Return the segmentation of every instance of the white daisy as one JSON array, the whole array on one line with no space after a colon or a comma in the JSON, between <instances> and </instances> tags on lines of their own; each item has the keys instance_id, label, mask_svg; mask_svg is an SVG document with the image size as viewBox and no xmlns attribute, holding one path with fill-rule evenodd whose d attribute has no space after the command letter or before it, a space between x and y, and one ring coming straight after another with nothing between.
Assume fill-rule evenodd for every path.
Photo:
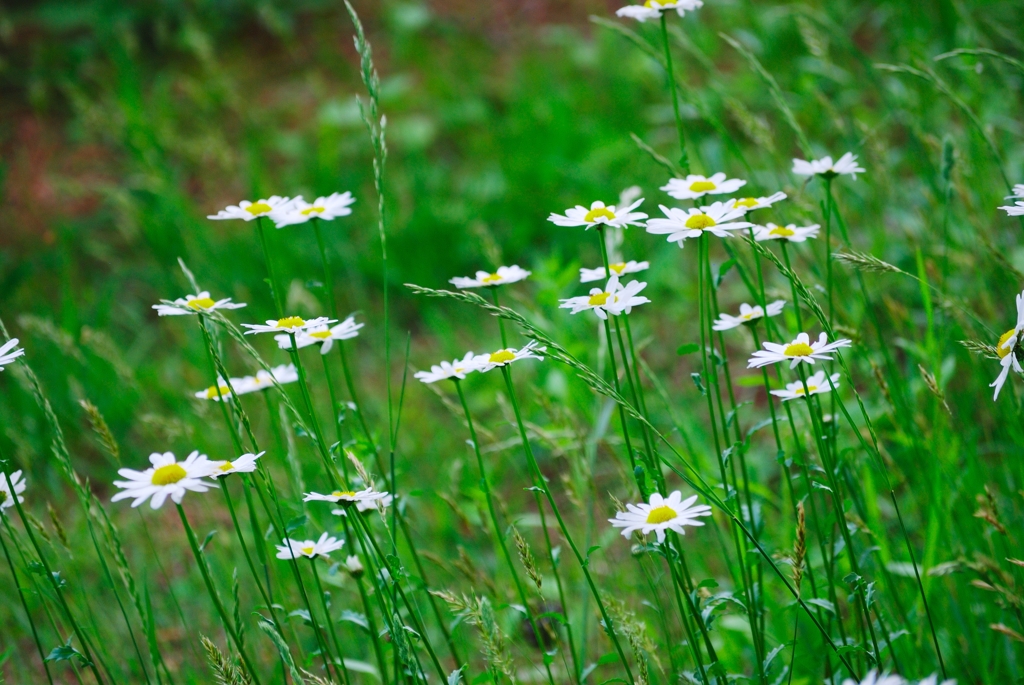
<instances>
[{"instance_id":1,"label":"white daisy","mask_svg":"<svg viewBox=\"0 0 1024 685\"><path fill-rule=\"evenodd\" d=\"M644 23L647 19L659 19L663 12L675 10L679 16L684 16L686 11L693 11L703 6L702 0L666 0L662 2L658 0L647 0L643 5L630 5L621 8L616 12L616 16L632 18Z\"/></svg>"},{"instance_id":2,"label":"white daisy","mask_svg":"<svg viewBox=\"0 0 1024 685\"><path fill-rule=\"evenodd\" d=\"M213 486L212 482L204 479L212 475L216 467L208 458L194 450L183 462L177 462L174 453L154 453L150 455L151 468L141 472L130 469L121 469L117 472L128 481L114 481L114 485L123 490L111 498L112 503L127 498L133 498L132 507L137 507L151 497L151 507L156 510L162 506L168 496L177 504L181 503L186 491L205 492Z\"/></svg>"},{"instance_id":3,"label":"white daisy","mask_svg":"<svg viewBox=\"0 0 1024 685\"><path fill-rule=\"evenodd\" d=\"M737 198L727 202L730 208L737 209L741 208L748 212L769 207L778 202L787 198L786 193L779 191L768 197L753 197Z\"/></svg>"},{"instance_id":4,"label":"white daisy","mask_svg":"<svg viewBox=\"0 0 1024 685\"><path fill-rule=\"evenodd\" d=\"M609 264L609 269L611 273L617 276L621 276L626 274L637 273L648 269L650 265L648 261L638 262L632 260L627 262L621 262ZM581 283L586 283L606 279L608 275L604 266L592 269L584 268L580 268L580 279Z\"/></svg>"},{"instance_id":5,"label":"white daisy","mask_svg":"<svg viewBox=\"0 0 1024 685\"><path fill-rule=\"evenodd\" d=\"M722 238L728 237L730 231L752 226L748 221L734 221L743 217L746 210L729 207L727 203L716 202L709 206L687 209L660 207L666 218L651 219L646 226L647 232L655 235L668 234L668 242L677 242L681 248L685 239L699 237L706 231Z\"/></svg>"},{"instance_id":6,"label":"white daisy","mask_svg":"<svg viewBox=\"0 0 1024 685\"><path fill-rule=\"evenodd\" d=\"M272 196L266 199L261 199L255 202L242 201L237 205L231 205L214 215L207 216L208 219L215 220L241 219L245 221L250 221L257 218L270 215L280 211L290 202L288 197Z\"/></svg>"},{"instance_id":7,"label":"white daisy","mask_svg":"<svg viewBox=\"0 0 1024 685\"><path fill-rule=\"evenodd\" d=\"M840 373L831 374L827 382L824 371L819 371L807 378L806 385L806 394L811 395L828 393L839 386ZM779 397L784 401L788 401L805 397L805 387L801 380L787 384L785 389L769 391L773 395Z\"/></svg>"},{"instance_id":8,"label":"white daisy","mask_svg":"<svg viewBox=\"0 0 1024 685\"><path fill-rule=\"evenodd\" d=\"M17 359L25 354L24 349L16 348L20 340L15 338L10 340L6 343L0 346L0 372L6 366L11 364Z\"/></svg>"},{"instance_id":9,"label":"white daisy","mask_svg":"<svg viewBox=\"0 0 1024 685\"><path fill-rule=\"evenodd\" d=\"M766 312L759 304L752 307L746 303L742 303L740 307L740 311L738 316L733 316L725 313L721 313L713 325L713 329L717 331L729 330L744 324L748 324L764 317ZM780 314L786 303L783 299L767 304L767 316L771 317Z\"/></svg>"},{"instance_id":10,"label":"white daisy","mask_svg":"<svg viewBox=\"0 0 1024 685\"><path fill-rule=\"evenodd\" d=\"M286 226L304 223L314 218L327 221L352 214L350 207L356 200L350 192L340 193L336 192L327 197L320 197L311 203L305 201L302 196L298 196L282 207L272 215L276 228L280 229Z\"/></svg>"},{"instance_id":11,"label":"white daisy","mask_svg":"<svg viewBox=\"0 0 1024 685\"><path fill-rule=\"evenodd\" d=\"M655 531L659 543L664 543L667 529L685 535L685 526L704 526L699 517L711 516L711 507L706 505L694 505L699 496L694 495L681 502L681 491L674 491L666 498L658 493L651 493L649 503L626 504L627 512L617 512L615 518L609 520L615 528L623 528L622 535L627 538L639 530L645 536Z\"/></svg>"},{"instance_id":12,"label":"white daisy","mask_svg":"<svg viewBox=\"0 0 1024 685\"><path fill-rule=\"evenodd\" d=\"M843 681L843 685L907 685L907 681L900 676L893 674L881 673L873 669L859 682L848 678Z\"/></svg>"},{"instance_id":13,"label":"white daisy","mask_svg":"<svg viewBox=\"0 0 1024 685\"><path fill-rule=\"evenodd\" d=\"M299 333L337 322L327 317L319 317L308 321L296 316L291 316L276 320L268 320L265 325L259 324L241 324L241 326L251 329L244 334L273 333Z\"/></svg>"},{"instance_id":14,"label":"white daisy","mask_svg":"<svg viewBox=\"0 0 1024 685\"><path fill-rule=\"evenodd\" d=\"M1010 206L1000 206L999 209L1005 210L1009 217L1010 216L1020 216L1024 215L1024 201L1017 201L1014 205Z\"/></svg>"},{"instance_id":15,"label":"white daisy","mask_svg":"<svg viewBox=\"0 0 1024 685\"><path fill-rule=\"evenodd\" d=\"M1005 199L1024 198L1024 184L1016 184L1013 188L1013 193Z\"/></svg>"},{"instance_id":16,"label":"white daisy","mask_svg":"<svg viewBox=\"0 0 1024 685\"><path fill-rule=\"evenodd\" d=\"M194 295L188 295L184 298L179 298L171 302L164 301L164 303L151 306L161 316L195 315L200 312L211 311L219 309L238 309L248 306L243 303L232 303L230 298L214 301L207 290Z\"/></svg>"},{"instance_id":17,"label":"white daisy","mask_svg":"<svg viewBox=\"0 0 1024 685\"><path fill-rule=\"evenodd\" d=\"M430 371L419 371L415 373L414 377L424 383L430 384L442 380L454 378L461 380L465 378L467 374L477 370L477 365L475 361L476 355L472 352L468 352L461 360L457 359L450 362L444 360L438 365L432 365Z\"/></svg>"},{"instance_id":18,"label":"white daisy","mask_svg":"<svg viewBox=\"0 0 1024 685\"><path fill-rule=\"evenodd\" d=\"M354 577L358 578L362 576L365 570L357 556L353 555L349 555L343 565L346 571Z\"/></svg>"},{"instance_id":19,"label":"white daisy","mask_svg":"<svg viewBox=\"0 0 1024 685\"><path fill-rule=\"evenodd\" d=\"M745 180L727 178L725 173L719 172L710 177L692 174L683 179L673 178L664 186L660 188L674 198L684 200L691 200L700 198L706 195L729 194L736 192L739 188L746 184Z\"/></svg>"},{"instance_id":20,"label":"white daisy","mask_svg":"<svg viewBox=\"0 0 1024 685\"><path fill-rule=\"evenodd\" d=\"M1000 359L1002 369L998 377L990 386L995 388L993 400L996 400L1006 380L1011 369L1018 373L1024 373L1022 366L1018 357L1021 352L1020 345L1022 341L1024 330L1024 291L1016 296L1017 318L1015 327L1004 333L999 339L996 346L996 351Z\"/></svg>"},{"instance_id":21,"label":"white daisy","mask_svg":"<svg viewBox=\"0 0 1024 685\"><path fill-rule=\"evenodd\" d=\"M264 370L258 371L256 376L247 376L239 378L231 378L229 383L222 378L218 378L218 385L197 392L193 395L199 399L219 401L221 397L228 400L232 394L242 395L267 389L273 386L275 380L282 385L299 381L296 367L290 364L273 367L270 374Z\"/></svg>"},{"instance_id":22,"label":"white daisy","mask_svg":"<svg viewBox=\"0 0 1024 685\"><path fill-rule=\"evenodd\" d=\"M809 337L806 333L800 333L795 340L786 345L769 342L763 343L764 350L755 351L748 361L748 368L758 368L779 362L791 361L790 368L795 368L799 363L803 362L814 365L815 360L829 360L833 358L827 354L839 348L849 347L853 342L848 339L841 339L828 344L826 335L823 331L816 342L811 343Z\"/></svg>"},{"instance_id":23,"label":"white daisy","mask_svg":"<svg viewBox=\"0 0 1024 685\"><path fill-rule=\"evenodd\" d=\"M373 501L367 500L360 500L355 503L356 510L360 513L372 510L378 510L378 506L385 508L389 507L393 503L394 497L389 493L385 493L385 497ZM347 516L347 511L344 509L333 509L330 513L340 516Z\"/></svg>"},{"instance_id":24,"label":"white daisy","mask_svg":"<svg viewBox=\"0 0 1024 685\"><path fill-rule=\"evenodd\" d=\"M477 355L474 359L474 364L477 365L477 370L481 373L525 359L536 359L541 360L545 358L539 354L544 352L546 348L537 346L537 341L530 341L527 345L519 349L510 348L504 349L488 354Z\"/></svg>"},{"instance_id":25,"label":"white daisy","mask_svg":"<svg viewBox=\"0 0 1024 685\"><path fill-rule=\"evenodd\" d=\"M857 161L857 156L847 151L839 160L834 163L831 157L827 156L819 160L806 161L794 158L792 173L801 176L808 176L819 175L829 178L841 175L848 174L855 180L858 173L864 173L865 169L858 166Z\"/></svg>"},{"instance_id":26,"label":"white daisy","mask_svg":"<svg viewBox=\"0 0 1024 685\"><path fill-rule=\"evenodd\" d=\"M571 314L576 314L583 311L592 310L600 319L607 319L608 314L617 315L623 313L630 313L633 306L637 306L650 302L648 298L637 295L646 287L646 283L634 281L625 286L621 285L617 276L611 276L604 290L597 288L591 289L590 294L561 300L559 307L571 309Z\"/></svg>"},{"instance_id":27,"label":"white daisy","mask_svg":"<svg viewBox=\"0 0 1024 685\"><path fill-rule=\"evenodd\" d=\"M638 207L645 200L642 198L635 201L626 207L619 209L615 206L606 206L602 201L596 201L592 203L589 209L581 205L566 210L565 215L551 214L547 219L556 225L565 227L584 226L588 229L592 227L605 225L624 228L631 225L642 226L642 220L647 218L647 214L631 211Z\"/></svg>"},{"instance_id":28,"label":"white daisy","mask_svg":"<svg viewBox=\"0 0 1024 685\"><path fill-rule=\"evenodd\" d=\"M295 559L302 557L313 559L320 557L329 558L329 554L343 547L344 541L329 536L325 531L317 541L308 540L298 541L287 538L283 540L284 545L277 545L278 553L275 558L282 559Z\"/></svg>"},{"instance_id":29,"label":"white daisy","mask_svg":"<svg viewBox=\"0 0 1024 685\"><path fill-rule=\"evenodd\" d=\"M357 337L364 324L355 322L354 315L350 316L340 323L332 327L326 325L316 326L295 334L296 344L299 349L322 343L321 354L327 355L333 347L334 340L345 340ZM291 349L291 336L287 334L277 334L275 339L281 349Z\"/></svg>"},{"instance_id":30,"label":"white daisy","mask_svg":"<svg viewBox=\"0 0 1024 685\"><path fill-rule=\"evenodd\" d=\"M234 387L233 378L231 385L221 377L218 377L217 384L206 389L194 393L195 398L217 401L230 399L233 393L232 388Z\"/></svg>"},{"instance_id":31,"label":"white daisy","mask_svg":"<svg viewBox=\"0 0 1024 685\"><path fill-rule=\"evenodd\" d=\"M24 501L24 497L20 496L26 489L26 481L22 477L22 471L20 470L7 475L0 472L0 512L8 508L15 506L14 495L19 503ZM10 488L13 487L13 494Z\"/></svg>"},{"instance_id":32,"label":"white daisy","mask_svg":"<svg viewBox=\"0 0 1024 685\"><path fill-rule=\"evenodd\" d=\"M458 288L463 289L496 286L509 284L524 280L532 273L516 265L510 267L500 266L495 273L489 273L485 271L477 271L475 277L453 277L449 282Z\"/></svg>"},{"instance_id":33,"label":"white daisy","mask_svg":"<svg viewBox=\"0 0 1024 685\"><path fill-rule=\"evenodd\" d=\"M217 478L228 475L232 473L251 473L257 470L257 460L265 454L265 451L257 454L248 453L244 454L233 460L229 461L210 462L214 468L214 470L210 477Z\"/></svg>"},{"instance_id":34,"label":"white daisy","mask_svg":"<svg viewBox=\"0 0 1024 685\"><path fill-rule=\"evenodd\" d=\"M772 240L784 240L790 242L804 242L808 239L817 237L821 226L817 224L803 227L799 227L794 224L790 224L786 226L779 226L773 223L768 223L765 225L758 225L754 227L754 236L756 241L760 242Z\"/></svg>"},{"instance_id":35,"label":"white daisy","mask_svg":"<svg viewBox=\"0 0 1024 685\"><path fill-rule=\"evenodd\" d=\"M381 492L375 491L372 487L359 491L342 491L338 490L326 495L318 493L304 493L303 502L318 501L323 501L335 503L342 502L349 504L363 502L372 502L383 499L388 496L388 492Z\"/></svg>"},{"instance_id":36,"label":"white daisy","mask_svg":"<svg viewBox=\"0 0 1024 685\"><path fill-rule=\"evenodd\" d=\"M919 681L918 685L956 685L956 679L950 679L939 681L937 672Z\"/></svg>"}]
</instances>

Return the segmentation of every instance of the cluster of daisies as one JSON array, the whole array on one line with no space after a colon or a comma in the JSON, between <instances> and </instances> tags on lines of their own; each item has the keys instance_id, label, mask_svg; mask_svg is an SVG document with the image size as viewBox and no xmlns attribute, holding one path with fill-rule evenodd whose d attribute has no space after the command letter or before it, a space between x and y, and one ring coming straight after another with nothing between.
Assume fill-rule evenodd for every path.
<instances>
[{"instance_id":1,"label":"cluster of daisies","mask_svg":"<svg viewBox=\"0 0 1024 685\"><path fill-rule=\"evenodd\" d=\"M239 220L250 221L265 217L273 222L278 229L288 226L305 223L313 219L331 220L352 214L351 205L356 201L350 192L332 194L326 197L319 197L312 203L305 201L301 195L293 198L275 196L255 201L242 201L237 205L232 205L207 218L213 220Z\"/></svg>"}]
</instances>

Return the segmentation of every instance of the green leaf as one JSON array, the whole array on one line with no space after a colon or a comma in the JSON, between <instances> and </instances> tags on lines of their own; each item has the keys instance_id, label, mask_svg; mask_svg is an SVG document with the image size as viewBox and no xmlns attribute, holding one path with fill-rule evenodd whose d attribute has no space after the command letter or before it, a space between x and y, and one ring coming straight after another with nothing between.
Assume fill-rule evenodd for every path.
<instances>
[{"instance_id":1,"label":"green leaf","mask_svg":"<svg viewBox=\"0 0 1024 685\"><path fill-rule=\"evenodd\" d=\"M307 516L303 514L292 519L286 524L286 533L290 534L304 527L308 521Z\"/></svg>"},{"instance_id":2,"label":"green leaf","mask_svg":"<svg viewBox=\"0 0 1024 685\"><path fill-rule=\"evenodd\" d=\"M707 394L704 385L703 385L700 373L693 372L695 373L691 373L691 378L694 384L702 396Z\"/></svg>"},{"instance_id":3,"label":"green leaf","mask_svg":"<svg viewBox=\"0 0 1024 685\"><path fill-rule=\"evenodd\" d=\"M204 552L205 548L217 533L216 529L209 531L205 537L203 541L199 547L199 552L202 553Z\"/></svg>"},{"instance_id":4,"label":"green leaf","mask_svg":"<svg viewBox=\"0 0 1024 685\"><path fill-rule=\"evenodd\" d=\"M256 613L258 627L268 636L268 638L273 642L279 653L283 662L288 668L292 678L294 685L305 685L305 682L297 669L289 647L278 631L274 623L266 618L262 614Z\"/></svg>"},{"instance_id":5,"label":"green leaf","mask_svg":"<svg viewBox=\"0 0 1024 685\"><path fill-rule=\"evenodd\" d=\"M48 662L69 661L76 657L78 657L84 665L88 666L92 663L75 648L71 644L72 639L70 636L65 644L54 648L44 660Z\"/></svg>"},{"instance_id":6,"label":"green leaf","mask_svg":"<svg viewBox=\"0 0 1024 685\"><path fill-rule=\"evenodd\" d=\"M698 343L690 343L681 345L677 349L677 355L681 356L693 353L699 351L700 347Z\"/></svg>"}]
</instances>

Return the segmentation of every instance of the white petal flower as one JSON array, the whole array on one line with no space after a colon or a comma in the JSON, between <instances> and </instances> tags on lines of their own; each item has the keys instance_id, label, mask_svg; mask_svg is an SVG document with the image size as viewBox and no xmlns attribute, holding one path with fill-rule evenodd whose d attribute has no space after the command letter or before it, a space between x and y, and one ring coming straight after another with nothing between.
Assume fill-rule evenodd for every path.
<instances>
[{"instance_id":1,"label":"white petal flower","mask_svg":"<svg viewBox=\"0 0 1024 685\"><path fill-rule=\"evenodd\" d=\"M359 335L359 331L365 324L355 323L354 314L350 316L340 323L332 327L321 325L309 328L295 334L296 346L300 349L317 344L322 344L321 354L327 355L333 347L334 340L345 340L354 338ZM291 336L287 334L277 334L275 339L281 349L292 349Z\"/></svg>"},{"instance_id":2,"label":"white petal flower","mask_svg":"<svg viewBox=\"0 0 1024 685\"><path fill-rule=\"evenodd\" d=\"M531 272L516 265L509 267L503 266L499 267L496 272L477 271L475 277L453 277L449 282L458 288L463 289L496 286L509 284L521 281L530 276Z\"/></svg>"},{"instance_id":3,"label":"white petal flower","mask_svg":"<svg viewBox=\"0 0 1024 685\"><path fill-rule=\"evenodd\" d=\"M786 226L779 226L773 223L767 223L765 226L758 225L754 227L755 237L756 241L760 242L772 240L784 240L790 242L804 242L808 239L817 237L821 226L817 224L803 227L799 227L794 224L790 224Z\"/></svg>"},{"instance_id":4,"label":"white petal flower","mask_svg":"<svg viewBox=\"0 0 1024 685\"><path fill-rule=\"evenodd\" d=\"M848 678L843 681L843 685L907 685L907 681L900 676L893 674L881 673L873 669L859 682Z\"/></svg>"},{"instance_id":5,"label":"white petal flower","mask_svg":"<svg viewBox=\"0 0 1024 685\"><path fill-rule=\"evenodd\" d=\"M668 235L667 241L678 243L681 248L686 239L700 237L706 231L720 237L728 237L730 232L753 225L745 221L736 221L744 216L746 210L729 207L728 203L716 202L709 206L687 209L660 207L666 218L651 219L647 224L646 229L648 233L659 235Z\"/></svg>"},{"instance_id":6,"label":"white petal flower","mask_svg":"<svg viewBox=\"0 0 1024 685\"><path fill-rule=\"evenodd\" d=\"M264 370L258 371L256 376L247 376L239 378L232 378L228 383L222 378L218 378L218 385L196 392L194 396L199 399L219 401L221 397L228 400L232 394L242 395L267 389L273 386L275 380L282 385L299 381L296 367L290 364L273 367L270 374Z\"/></svg>"},{"instance_id":7,"label":"white petal flower","mask_svg":"<svg viewBox=\"0 0 1024 685\"><path fill-rule=\"evenodd\" d=\"M7 508L15 506L14 495L19 503L24 502L24 498L20 495L27 489L26 481L22 477L22 471L21 470L8 474L0 473L0 512ZM13 494L11 489L13 486Z\"/></svg>"},{"instance_id":8,"label":"white petal flower","mask_svg":"<svg viewBox=\"0 0 1024 685\"><path fill-rule=\"evenodd\" d=\"M17 359L25 354L24 350L17 347L19 343L19 339L15 338L10 340L6 343L0 346L0 372L6 366L11 364Z\"/></svg>"},{"instance_id":9,"label":"white petal flower","mask_svg":"<svg viewBox=\"0 0 1024 685\"><path fill-rule=\"evenodd\" d=\"M450 362L444 360L438 365L432 365L431 371L419 371L415 373L414 377L424 383L434 383L442 380L455 378L461 380L468 374L478 370L478 366L475 361L476 355L472 352L467 352L462 359L456 359Z\"/></svg>"},{"instance_id":10,"label":"white petal flower","mask_svg":"<svg viewBox=\"0 0 1024 685\"><path fill-rule=\"evenodd\" d=\"M1011 369L1019 374L1024 373L1022 366L1018 357L1024 355L1020 345L1024 340L1024 291L1016 296L1017 318L1015 327L1004 333L999 339L996 346L996 351L1000 359L1001 371L997 378L990 386L995 388L993 400L996 400L1006 380Z\"/></svg>"},{"instance_id":11,"label":"white petal flower","mask_svg":"<svg viewBox=\"0 0 1024 685\"><path fill-rule=\"evenodd\" d=\"M565 215L551 214L547 219L558 226L569 227L584 226L588 229L592 227L605 225L625 228L630 225L643 226L642 221L647 218L646 214L638 212L632 212L645 200L642 198L619 210L614 206L606 206L602 201L596 201L592 203L589 209L581 205L566 210Z\"/></svg>"},{"instance_id":12,"label":"white petal flower","mask_svg":"<svg viewBox=\"0 0 1024 685\"><path fill-rule=\"evenodd\" d=\"M681 491L674 491L667 498L657 493L652 493L648 503L626 504L627 512L617 512L615 519L608 519L615 528L623 528L622 535L627 538L638 531L645 535L655 532L659 543L664 543L667 529L685 535L685 526L703 526L704 524L699 518L711 515L711 507L706 505L694 505L698 498L696 494L681 501Z\"/></svg>"},{"instance_id":13,"label":"white petal flower","mask_svg":"<svg viewBox=\"0 0 1024 685\"><path fill-rule=\"evenodd\" d=\"M326 197L320 197L311 203L305 201L302 196L296 197L273 213L271 217L275 222L275 226L279 229L286 226L304 223L314 218L327 221L352 214L351 205L356 201L350 192L340 193L336 192Z\"/></svg>"},{"instance_id":14,"label":"white petal flower","mask_svg":"<svg viewBox=\"0 0 1024 685\"><path fill-rule=\"evenodd\" d=\"M956 679L950 679L939 681L939 677L937 673L933 673L933 674L919 681L916 685L956 685Z\"/></svg>"},{"instance_id":15,"label":"white petal flower","mask_svg":"<svg viewBox=\"0 0 1024 685\"><path fill-rule=\"evenodd\" d=\"M1024 198L1024 184L1016 184L1013 188L1013 193L1005 199Z\"/></svg>"},{"instance_id":16,"label":"white petal flower","mask_svg":"<svg viewBox=\"0 0 1024 685\"><path fill-rule=\"evenodd\" d=\"M249 329L245 334L272 333L292 333L296 334L328 325L337 321L324 317L319 317L308 321L296 316L291 316L276 320L268 320L265 325L261 324L240 324Z\"/></svg>"},{"instance_id":17,"label":"white petal flower","mask_svg":"<svg viewBox=\"0 0 1024 685\"><path fill-rule=\"evenodd\" d=\"M250 221L257 218L270 215L284 208L290 201L288 197L272 196L266 199L261 199L255 202L242 201L237 205L231 205L214 215L209 215L207 219L220 220L240 219L246 221Z\"/></svg>"},{"instance_id":18,"label":"white petal flower","mask_svg":"<svg viewBox=\"0 0 1024 685\"><path fill-rule=\"evenodd\" d=\"M513 348L504 349L488 354L477 355L474 359L478 372L486 372L498 367L505 366L524 359L536 359L541 360L545 358L539 354L544 352L546 348L538 346L537 341L530 341L527 345L517 350Z\"/></svg>"},{"instance_id":19,"label":"white petal flower","mask_svg":"<svg viewBox=\"0 0 1024 685\"><path fill-rule=\"evenodd\" d=\"M839 386L840 373L833 374L826 380L824 371L819 371L807 378L806 383L806 394L811 395L828 393ZM803 381L798 381L787 384L785 389L775 390L770 391L772 395L779 397L784 401L788 401L805 397L805 387Z\"/></svg>"},{"instance_id":20,"label":"white petal flower","mask_svg":"<svg viewBox=\"0 0 1024 685\"><path fill-rule=\"evenodd\" d=\"M745 180L727 178L725 173L719 172L710 177L692 174L683 179L673 178L664 186L660 188L674 198L685 200L697 199L710 194L730 194L735 192L741 187L746 184Z\"/></svg>"},{"instance_id":21,"label":"white petal flower","mask_svg":"<svg viewBox=\"0 0 1024 685\"><path fill-rule=\"evenodd\" d=\"M243 303L231 303L231 297L215 301L211 298L209 291L203 291L195 295L188 295L184 298L179 298L173 301L162 301L162 304L153 305L152 308L161 316L195 315L199 313L221 309L238 309L248 306Z\"/></svg>"},{"instance_id":22,"label":"white petal flower","mask_svg":"<svg viewBox=\"0 0 1024 685\"><path fill-rule=\"evenodd\" d=\"M780 191L766 197L753 197L737 198L726 202L730 207L736 209L743 209L748 212L759 209L771 207L774 204L787 198L786 193Z\"/></svg>"},{"instance_id":23,"label":"white petal flower","mask_svg":"<svg viewBox=\"0 0 1024 685\"><path fill-rule=\"evenodd\" d=\"M593 288L588 295L560 300L560 308L571 309L571 314L576 314L583 311L592 310L600 319L606 319L608 314L617 315L623 313L630 313L632 307L647 303L650 299L637 295L648 285L634 280L624 287L620 283L618 277L613 275L603 290L599 288Z\"/></svg>"},{"instance_id":24,"label":"white petal flower","mask_svg":"<svg viewBox=\"0 0 1024 685\"><path fill-rule=\"evenodd\" d=\"M345 568L353 577L358 578L362 576L365 570L357 556L353 555L349 555L343 565Z\"/></svg>"},{"instance_id":25,"label":"white petal flower","mask_svg":"<svg viewBox=\"0 0 1024 685\"><path fill-rule=\"evenodd\" d=\"M389 507L393 503L394 497L389 493L385 493L385 496L377 500L360 500L355 503L356 510L360 513L372 510L377 511L378 507L385 508ZM347 509L333 509L330 513L340 516L347 516Z\"/></svg>"},{"instance_id":26,"label":"white petal flower","mask_svg":"<svg viewBox=\"0 0 1024 685\"><path fill-rule=\"evenodd\" d=\"M329 494L311 493L304 493L303 502L318 501L323 501L335 503L342 502L349 504L363 502L372 502L386 498L389 493L375 491L372 487L359 491L335 491Z\"/></svg>"},{"instance_id":27,"label":"white petal flower","mask_svg":"<svg viewBox=\"0 0 1024 685\"><path fill-rule=\"evenodd\" d=\"M742 303L740 307L740 311L738 316L733 316L725 313L721 313L713 325L713 329L717 331L729 330L744 324L748 324L764 317L766 312L759 304L752 307L746 303ZM784 300L778 300L767 305L767 316L771 317L780 314L786 303Z\"/></svg>"},{"instance_id":28,"label":"white petal flower","mask_svg":"<svg viewBox=\"0 0 1024 685\"><path fill-rule=\"evenodd\" d=\"M637 273L648 269L650 265L647 261L640 262L632 261L615 263L609 265L609 270L613 274L620 277L626 274ZM580 279L581 283L585 283L608 279L608 275L604 267L593 268L595 269L580 268Z\"/></svg>"},{"instance_id":29,"label":"white petal flower","mask_svg":"<svg viewBox=\"0 0 1024 685\"><path fill-rule=\"evenodd\" d=\"M702 0L647 0L641 5L630 5L621 8L616 12L616 16L632 18L643 23L649 19L655 20L660 18L663 12L674 10L680 16L684 16L685 12L695 10L703 6Z\"/></svg>"},{"instance_id":30,"label":"white petal flower","mask_svg":"<svg viewBox=\"0 0 1024 685\"><path fill-rule=\"evenodd\" d=\"M763 343L764 350L755 351L748 361L748 368L758 368L779 362L791 361L790 368L795 368L799 363L803 362L814 365L815 360L832 360L828 353L837 349L850 346L853 342L848 339L841 339L828 344L826 333L821 333L817 342L811 343L807 333L800 333L795 340L788 344L784 345L768 342Z\"/></svg>"},{"instance_id":31,"label":"white petal flower","mask_svg":"<svg viewBox=\"0 0 1024 685\"><path fill-rule=\"evenodd\" d=\"M1010 206L1000 206L999 209L1005 210L1008 216L1020 216L1024 215L1024 201L1017 201L1014 205Z\"/></svg>"},{"instance_id":32,"label":"white petal flower","mask_svg":"<svg viewBox=\"0 0 1024 685\"><path fill-rule=\"evenodd\" d=\"M847 151L839 160L834 163L831 157L827 156L821 159L808 161L793 158L793 173L800 176L810 176L819 175L829 178L849 174L855 181L857 173L864 173L865 169L858 166L857 161L857 156Z\"/></svg>"},{"instance_id":33,"label":"white petal flower","mask_svg":"<svg viewBox=\"0 0 1024 685\"><path fill-rule=\"evenodd\" d=\"M216 465L197 451L193 451L183 462L177 462L174 453L154 453L150 455L151 468L141 472L130 469L121 469L117 472L128 481L114 481L114 485L123 490L112 497L111 501L115 502L127 498L133 498L132 507L137 507L151 498L151 508L156 509L160 508L169 496L175 504L180 504L187 491L205 492L213 486L212 482L204 479L213 475Z\"/></svg>"},{"instance_id":34,"label":"white petal flower","mask_svg":"<svg viewBox=\"0 0 1024 685\"><path fill-rule=\"evenodd\" d=\"M214 478L222 477L233 473L251 473L257 470L257 460L265 454L265 451L256 454L246 453L231 461L224 461L210 462L215 469L211 475Z\"/></svg>"},{"instance_id":35,"label":"white petal flower","mask_svg":"<svg viewBox=\"0 0 1024 685\"><path fill-rule=\"evenodd\" d=\"M308 540L298 541L287 538L283 540L284 545L277 545L278 553L275 558L282 559L296 559L302 557L313 559L320 557L328 558L330 553L342 548L345 542L330 536L325 531L317 541Z\"/></svg>"}]
</instances>

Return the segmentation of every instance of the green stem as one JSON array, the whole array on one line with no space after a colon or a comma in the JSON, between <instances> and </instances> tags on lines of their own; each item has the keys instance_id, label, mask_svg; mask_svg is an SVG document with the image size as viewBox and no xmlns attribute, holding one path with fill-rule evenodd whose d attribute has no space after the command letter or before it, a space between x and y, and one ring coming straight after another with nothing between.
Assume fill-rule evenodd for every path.
<instances>
[{"instance_id":1,"label":"green stem","mask_svg":"<svg viewBox=\"0 0 1024 685\"><path fill-rule=\"evenodd\" d=\"M279 283L273 267L273 263L271 253L269 250L264 229L262 217L256 217L257 232L270 282L270 286L279 319L284 316L284 305Z\"/></svg>"},{"instance_id":2,"label":"green stem","mask_svg":"<svg viewBox=\"0 0 1024 685\"><path fill-rule=\"evenodd\" d=\"M669 43L666 16L663 10L660 17L662 37L665 55L668 80L672 96L673 107L680 147L680 166L685 174L690 174L690 164L686 147L685 135L680 112L676 80L674 76L674 66Z\"/></svg>"},{"instance_id":3,"label":"green stem","mask_svg":"<svg viewBox=\"0 0 1024 685\"><path fill-rule=\"evenodd\" d=\"M53 685L53 681L35 623L31 613L23 590L16 571L14 564L2 535L0 535L0 546L2 546L4 554L11 572L17 594L25 612L41 662L46 673L48 682ZM9 478L5 472L5 478L8 482L10 496L18 497L11 486ZM4 518L5 527L8 521ZM8 527L8 532L10 535L10 530ZM1 513L0 517L4 517Z\"/></svg>"},{"instance_id":4,"label":"green stem","mask_svg":"<svg viewBox=\"0 0 1024 685\"><path fill-rule=\"evenodd\" d=\"M352 681L346 665L340 643L338 639L334 623L331 617L325 593L323 589L316 564L316 560L311 557L310 562L318 594L319 595L325 618L337 655L338 661L335 666L335 672L337 673L337 665L340 664L342 669L343 681L346 685Z\"/></svg>"}]
</instances>

